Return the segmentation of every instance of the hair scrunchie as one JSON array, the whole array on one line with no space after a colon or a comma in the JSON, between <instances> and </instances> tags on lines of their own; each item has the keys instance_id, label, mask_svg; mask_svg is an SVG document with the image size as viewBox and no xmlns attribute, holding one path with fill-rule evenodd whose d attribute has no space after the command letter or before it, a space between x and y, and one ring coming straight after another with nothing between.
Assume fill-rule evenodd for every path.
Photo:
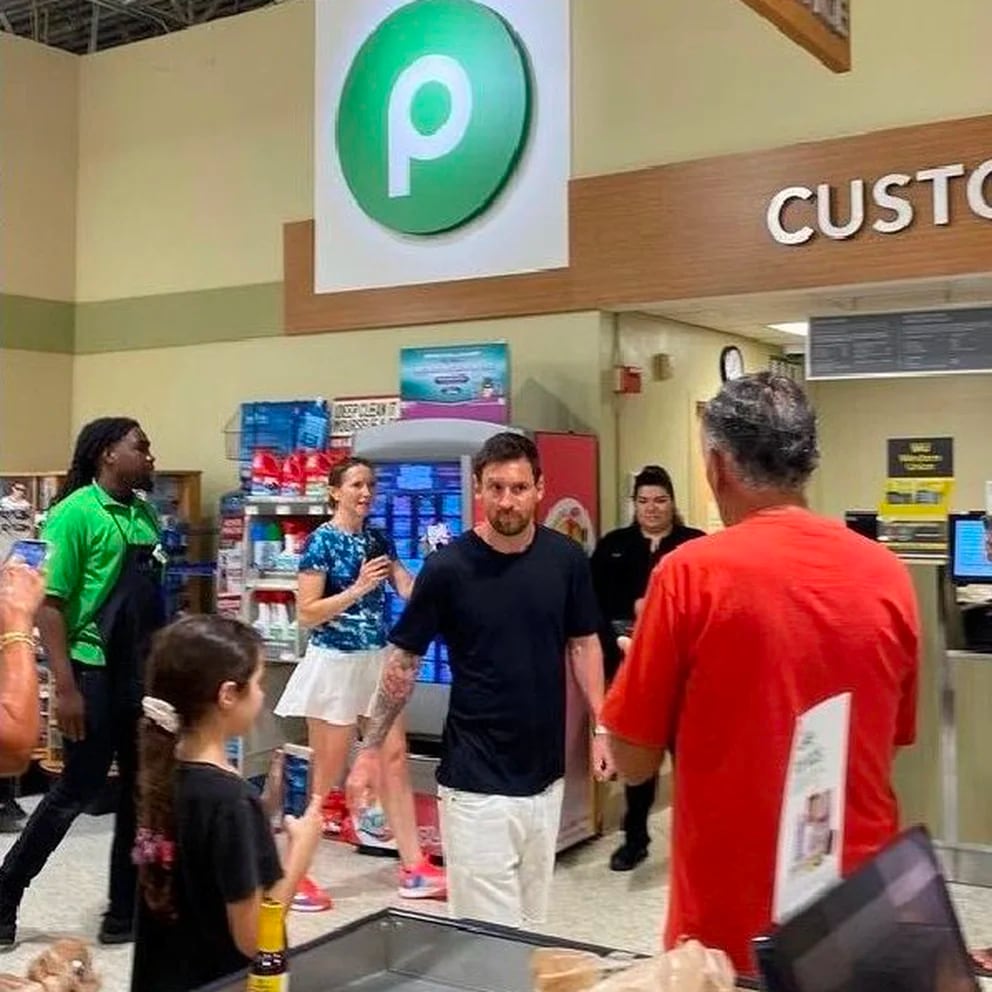
<instances>
[{"instance_id":1,"label":"hair scrunchie","mask_svg":"<svg viewBox=\"0 0 992 992\"><path fill-rule=\"evenodd\" d=\"M150 696L145 696L142 700L142 709L145 716L163 730L170 734L177 735L180 729L180 718L174 706L165 700Z\"/></svg>"}]
</instances>

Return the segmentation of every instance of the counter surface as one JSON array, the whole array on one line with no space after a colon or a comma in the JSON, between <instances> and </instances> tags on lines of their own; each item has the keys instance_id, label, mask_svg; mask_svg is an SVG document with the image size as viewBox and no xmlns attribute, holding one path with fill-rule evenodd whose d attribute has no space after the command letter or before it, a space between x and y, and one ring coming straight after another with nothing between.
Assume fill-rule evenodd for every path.
<instances>
[{"instance_id":1,"label":"counter surface","mask_svg":"<svg viewBox=\"0 0 992 992\"><path fill-rule=\"evenodd\" d=\"M468 921L453 921L397 910L384 910L296 950L290 955L293 992L429 992L440 988L475 992L531 992L530 956L536 946L556 946L589 950L601 955L622 953L611 949ZM244 992L244 976L210 986L200 992ZM742 982L740 988L757 988Z\"/></svg>"}]
</instances>

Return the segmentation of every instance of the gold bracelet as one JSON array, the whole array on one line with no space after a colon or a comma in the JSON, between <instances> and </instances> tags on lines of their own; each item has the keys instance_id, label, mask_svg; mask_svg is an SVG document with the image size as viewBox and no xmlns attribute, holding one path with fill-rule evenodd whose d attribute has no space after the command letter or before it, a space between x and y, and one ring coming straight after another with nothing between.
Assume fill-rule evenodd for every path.
<instances>
[{"instance_id":1,"label":"gold bracelet","mask_svg":"<svg viewBox=\"0 0 992 992\"><path fill-rule=\"evenodd\" d=\"M0 635L0 650L5 650L6 648L15 644L29 644L33 649L36 645L35 639L32 635L22 632L10 632Z\"/></svg>"}]
</instances>

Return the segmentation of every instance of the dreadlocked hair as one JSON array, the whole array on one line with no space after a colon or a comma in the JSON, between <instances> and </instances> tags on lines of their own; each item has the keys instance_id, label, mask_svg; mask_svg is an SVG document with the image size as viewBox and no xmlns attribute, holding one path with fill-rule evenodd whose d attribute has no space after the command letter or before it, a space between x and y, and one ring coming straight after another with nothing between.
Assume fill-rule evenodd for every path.
<instances>
[{"instance_id":1,"label":"dreadlocked hair","mask_svg":"<svg viewBox=\"0 0 992 992\"><path fill-rule=\"evenodd\" d=\"M101 456L110 447L121 441L133 430L139 427L138 422L130 418L116 417L107 417L94 420L83 427L77 438L72 459L63 484L52 504L63 500L77 490L89 485L95 480L99 473Z\"/></svg>"},{"instance_id":2,"label":"dreadlocked hair","mask_svg":"<svg viewBox=\"0 0 992 992\"><path fill-rule=\"evenodd\" d=\"M228 682L244 691L261 663L263 643L257 631L236 619L214 615L190 615L156 633L148 660L147 695L172 706L178 718L180 734L194 730L217 707L220 688ZM139 887L146 905L154 915L169 920L176 918L172 851L177 843L175 803L178 737L144 715L139 728L138 836L152 839L152 847L170 851L167 857L134 858L138 864Z\"/></svg>"}]
</instances>

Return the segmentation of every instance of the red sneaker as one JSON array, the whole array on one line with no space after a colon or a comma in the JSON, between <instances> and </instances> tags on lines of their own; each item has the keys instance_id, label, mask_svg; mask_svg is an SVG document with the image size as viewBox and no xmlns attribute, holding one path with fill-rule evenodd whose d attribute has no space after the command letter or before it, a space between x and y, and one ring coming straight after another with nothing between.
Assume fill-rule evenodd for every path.
<instances>
[{"instance_id":1,"label":"red sneaker","mask_svg":"<svg viewBox=\"0 0 992 992\"><path fill-rule=\"evenodd\" d=\"M400 867L400 882L398 893L400 897L408 899L442 899L446 897L446 876L444 870L433 865L427 859L423 859L418 865L413 868Z\"/></svg>"},{"instance_id":2,"label":"red sneaker","mask_svg":"<svg viewBox=\"0 0 992 992\"><path fill-rule=\"evenodd\" d=\"M304 877L298 887L291 904L291 909L298 912L307 912L311 913L328 911L333 908L333 901L327 892L319 887L308 877Z\"/></svg>"}]
</instances>

